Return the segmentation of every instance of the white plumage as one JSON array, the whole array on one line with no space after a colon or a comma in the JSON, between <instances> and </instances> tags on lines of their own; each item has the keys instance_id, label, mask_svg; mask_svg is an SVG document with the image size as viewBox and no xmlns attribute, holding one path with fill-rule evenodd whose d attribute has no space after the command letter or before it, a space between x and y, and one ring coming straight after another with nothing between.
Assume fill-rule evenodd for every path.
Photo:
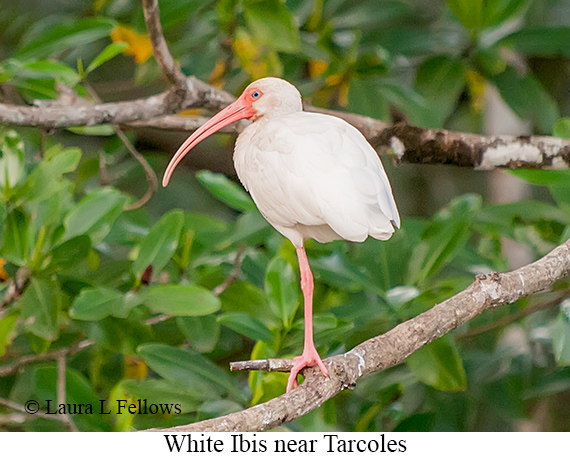
<instances>
[{"instance_id":1,"label":"white plumage","mask_svg":"<svg viewBox=\"0 0 570 457\"><path fill-rule=\"evenodd\" d=\"M312 238L322 243L340 239L363 241L369 236L382 240L387 240L401 223L389 182L381 162L375 151L357 129L339 118L322 114L303 112L300 93L292 84L277 78L263 78L249 85L235 102L214 116L187 139L172 158L165 172L162 185L166 186L177 164L201 140L225 126L240 119L253 119L253 123L245 128L236 141L234 161L239 178L268 222L293 243L298 254L305 308L305 341L302 356L295 357L287 385L287 392L297 385L297 374L305 367L317 364L326 376L327 370L314 345L312 327L313 278L303 244L306 239Z\"/></svg>"},{"instance_id":2,"label":"white plumage","mask_svg":"<svg viewBox=\"0 0 570 457\"><path fill-rule=\"evenodd\" d=\"M297 246L302 246L304 241L310 237L322 243L344 238L351 241L363 241L368 236L383 240L390 238L394 230L392 222L399 228L400 220L389 182L378 156L359 131L341 119L317 113L298 112L258 120L247 127L240 135L236 143L234 157L235 168L243 185L250 193L260 211L273 226Z\"/></svg>"}]
</instances>

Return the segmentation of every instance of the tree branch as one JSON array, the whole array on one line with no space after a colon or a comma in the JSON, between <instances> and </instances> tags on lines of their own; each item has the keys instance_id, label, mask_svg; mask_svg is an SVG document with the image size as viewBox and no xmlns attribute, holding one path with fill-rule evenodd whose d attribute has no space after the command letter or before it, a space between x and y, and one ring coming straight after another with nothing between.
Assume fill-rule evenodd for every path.
<instances>
[{"instance_id":1,"label":"tree branch","mask_svg":"<svg viewBox=\"0 0 570 457\"><path fill-rule=\"evenodd\" d=\"M43 353L23 356L6 365L0 366L0 377L4 377L16 372L21 366L41 361L58 359L62 356L71 356L94 344L94 342L86 339L69 347L65 347L53 350Z\"/></svg>"},{"instance_id":2,"label":"tree branch","mask_svg":"<svg viewBox=\"0 0 570 457\"><path fill-rule=\"evenodd\" d=\"M466 322L485 310L516 301L522 297L547 289L570 272L570 240L556 248L538 261L508 273L477 276L472 284L465 290L412 319L397 326L385 334L369 339L346 353L325 359L330 378L323 377L318 368L312 367L304 371L305 381L299 387L288 393L264 403L233 414L196 423L163 429L151 429L155 431L173 433L232 431L237 432L269 430L291 421L315 409L346 388L353 388L360 378L398 364L417 349L442 336ZM269 366L271 361L261 361Z\"/></svg>"},{"instance_id":3,"label":"tree branch","mask_svg":"<svg viewBox=\"0 0 570 457\"><path fill-rule=\"evenodd\" d=\"M0 398L0 404L17 411L25 413L26 420L30 417L30 413L25 406L12 401L6 399ZM41 411L34 412L34 416L63 423L64 425L68 425L65 418L61 415L57 414L48 414Z\"/></svg>"},{"instance_id":4,"label":"tree branch","mask_svg":"<svg viewBox=\"0 0 570 457\"><path fill-rule=\"evenodd\" d=\"M214 88L190 76L187 80L189 90L185 98L179 106L174 106L169 98L170 93L166 92L146 98L129 101L94 104L87 102L77 105L62 105L56 101L49 102L43 101L35 106L28 106L0 104L0 124L19 126L31 126L47 128L65 128L73 126L88 126L102 124L128 124L132 122L153 119L173 112L177 109L181 109L202 107L216 109L220 109L233 101L234 97L227 93Z\"/></svg>"},{"instance_id":5,"label":"tree branch","mask_svg":"<svg viewBox=\"0 0 570 457\"><path fill-rule=\"evenodd\" d=\"M219 110L236 99L231 94L213 87L193 77L186 78L170 53L162 31L157 0L142 0L145 19L155 58L170 87L166 92L143 99L121 102L92 104L88 102L72 105L63 105L61 101L37 102L36 106L25 106L0 104L0 124L49 128L64 128L74 126L88 126L108 123L118 125L194 131L205 122L205 118L191 118L168 115L179 110L204 107ZM389 124L356 114L319 109L307 105L306 110L328 113L344 119L359 129L377 150L394 154L400 162L428 164L451 164L485 170L501 167L516 168L570 168L570 140L539 136L517 137L505 135L489 136L448 131L441 129L427 129L404 124Z\"/></svg>"},{"instance_id":6,"label":"tree branch","mask_svg":"<svg viewBox=\"0 0 570 457\"><path fill-rule=\"evenodd\" d=\"M438 129L427 129L405 124L388 124L368 117L350 113L318 109L307 105L307 111L322 112L340 117L358 128L377 150L393 154L400 162L422 164L447 164L485 170L496 168L539 168L558 169L570 167L570 140L543 136L482 135ZM190 76L186 81L188 90L181 101L175 101L169 91L143 99L121 102L93 104L87 102L80 105L63 105L57 102L43 102L38 106L23 106L0 104L0 124L49 128L64 128L72 126L92 125L108 123L140 128L150 127L171 130L194 131L206 122L208 118L198 117L174 116L170 114L179 109L200 108L221 109L236 99L232 96ZM247 123L242 123L222 130L226 132L240 132Z\"/></svg>"},{"instance_id":7,"label":"tree branch","mask_svg":"<svg viewBox=\"0 0 570 457\"><path fill-rule=\"evenodd\" d=\"M157 0L142 0L144 15L149 38L151 42L154 56L163 74L170 85L176 90L180 90L183 99L187 90L186 81L186 76L183 74L178 65L174 60L169 50L163 34L160 18L159 8Z\"/></svg>"},{"instance_id":8,"label":"tree branch","mask_svg":"<svg viewBox=\"0 0 570 457\"><path fill-rule=\"evenodd\" d=\"M465 167L472 167L479 170L488 170L496 168L570 168L570 140L544 136L484 135L451 131L443 129L430 129L413 126L403 123L389 124L364 116L356 114L305 107L309 111L322 112L340 117L358 128L376 149L382 151L392 151L400 162L422 164L447 164Z\"/></svg>"}]
</instances>

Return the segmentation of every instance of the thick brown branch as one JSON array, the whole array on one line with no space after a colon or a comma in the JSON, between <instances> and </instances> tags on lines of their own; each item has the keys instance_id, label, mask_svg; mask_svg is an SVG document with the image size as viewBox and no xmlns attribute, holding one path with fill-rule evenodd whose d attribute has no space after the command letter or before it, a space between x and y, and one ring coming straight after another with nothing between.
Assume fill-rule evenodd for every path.
<instances>
[{"instance_id":1,"label":"thick brown branch","mask_svg":"<svg viewBox=\"0 0 570 457\"><path fill-rule=\"evenodd\" d=\"M152 46L154 56L162 72L169 84L178 90L182 90L182 98L184 98L187 89L186 82L186 78L173 58L169 50L163 34L160 18L158 0L142 0L144 15L148 33Z\"/></svg>"},{"instance_id":2,"label":"thick brown branch","mask_svg":"<svg viewBox=\"0 0 570 457\"><path fill-rule=\"evenodd\" d=\"M450 131L442 129L426 129L404 124L392 125L357 114L306 107L310 111L324 112L342 118L359 129L377 150L395 156L399 162L421 164L446 164L485 170L497 168L528 168L561 169L570 167L570 140L543 136L518 137L509 135L483 135ZM131 124L137 127L152 127L170 130L194 131L206 122L209 118L199 117L164 116ZM222 131L239 133L248 123L244 123Z\"/></svg>"},{"instance_id":3,"label":"thick brown branch","mask_svg":"<svg viewBox=\"0 0 570 457\"><path fill-rule=\"evenodd\" d=\"M49 128L64 128L74 126L88 126L100 124L128 124L132 122L154 119L173 112L178 109L202 107L220 109L233 101L234 97L223 91L214 88L192 77L187 78L188 91L181 103L173 103L171 93L167 92L141 99L130 101L94 104L86 102L79 105L63 105L58 102L42 102L40 106L28 106L0 104L0 124L20 126L29 126Z\"/></svg>"},{"instance_id":4,"label":"thick brown branch","mask_svg":"<svg viewBox=\"0 0 570 457\"><path fill-rule=\"evenodd\" d=\"M308 110L328 113L344 119L359 129L377 150L394 155L400 162L427 164L449 164L485 170L501 167L512 168L570 168L570 140L541 136L518 137L506 135L490 136L437 129L427 129L404 124L389 124L357 114L318 109L308 106ZM186 81L188 90L183 100L178 100L169 92L146 98L127 102L92 104L85 103L78 106L63 106L56 104L43 103L40 107L21 106L0 104L0 123L4 124L53 128L107 123L174 130L195 130L208 119L201 117L185 117L168 115L178 109L203 107L217 110L232 102L235 97L190 76ZM247 122L225 130L226 131L240 131Z\"/></svg>"},{"instance_id":5,"label":"thick brown branch","mask_svg":"<svg viewBox=\"0 0 570 457\"><path fill-rule=\"evenodd\" d=\"M389 124L357 114L326 110L307 107L309 111L323 112L337 116L357 127L377 150L394 154L400 162L423 164L447 164L486 170L502 167L509 168L542 168L555 169L570 167L570 140L543 136L532 136L518 137L510 135L483 135L438 129L427 129L405 124Z\"/></svg>"},{"instance_id":6,"label":"thick brown branch","mask_svg":"<svg viewBox=\"0 0 570 457\"><path fill-rule=\"evenodd\" d=\"M346 353L326 359L325 363L328 367L329 378L322 377L318 368L305 369L306 380L301 386L288 393L267 402L233 414L196 423L164 429L153 429L152 431L185 433L194 432L232 431L236 432L268 430L293 420L315 409L344 389L353 387L359 378L382 370L401 362L412 353L424 345L446 334L485 310L516 301L520 298L546 289L570 273L570 241L566 241L540 260L509 273L477 276L474 282L465 290L416 317L401 324L385 334L366 341Z\"/></svg>"}]
</instances>

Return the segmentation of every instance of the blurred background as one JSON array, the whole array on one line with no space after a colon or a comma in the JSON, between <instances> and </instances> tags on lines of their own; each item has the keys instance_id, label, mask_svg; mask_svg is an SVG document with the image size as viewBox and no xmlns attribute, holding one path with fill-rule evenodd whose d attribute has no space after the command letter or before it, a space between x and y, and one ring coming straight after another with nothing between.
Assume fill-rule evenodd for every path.
<instances>
[{"instance_id":1,"label":"blurred background","mask_svg":"<svg viewBox=\"0 0 570 457\"><path fill-rule=\"evenodd\" d=\"M284 391L286 375L228 373L228 361L296 355L302 346L302 317L294 248L264 221L237 182L232 162L234 135L218 134L199 145L184 161L167 188L157 190L141 209L129 208L149 188L144 169L110 125L56 130L0 127L2 206L0 213L3 302L0 307L0 367L88 340L88 347L68 354L65 367L68 400L80 403L146 399L150 403L182 403L182 414L70 416L73 424L29 416L0 405L0 423L4 430L126 430L187 423L224 414L273 398ZM345 0L160 0L161 20L170 49L184 72L237 95L251 81L264 76L280 76L297 85L307 104L366 115L383 121L485 134L570 136L570 0L349 1ZM467 287L476 273L511 270L535 260L570 237L570 173L566 170L497 170L485 172L451 166L400 164L388 153L383 158L403 220L402 227L389 242L306 244L316 279L316 344L322 356L339 353L416 315ZM414 354L404 363L361 380L355 390L341 394L299 420L282 427L293 430L406 431L570 430L570 283L566 279L547 292L487 312ZM152 55L140 3L134 0L56 1L22 0L0 6L0 103L25 104L58 98L57 83L71 87L78 97L107 101L130 100L162 92L167 86ZM30 398L57 400L57 367L52 357L36 358L0 376L0 397L20 405ZM188 132L129 128L124 131L159 177ZM179 114L189 116L211 114L197 108Z\"/></svg>"}]
</instances>

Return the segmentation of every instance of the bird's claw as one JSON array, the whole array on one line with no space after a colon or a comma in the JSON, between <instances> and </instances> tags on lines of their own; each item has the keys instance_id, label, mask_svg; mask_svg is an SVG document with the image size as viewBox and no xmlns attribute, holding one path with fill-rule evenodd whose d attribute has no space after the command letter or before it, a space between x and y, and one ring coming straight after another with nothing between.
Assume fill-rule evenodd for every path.
<instances>
[{"instance_id":1,"label":"bird's claw","mask_svg":"<svg viewBox=\"0 0 570 457\"><path fill-rule=\"evenodd\" d=\"M290 392L290 391L295 388L299 386L297 377L299 373L303 368L318 365L320 369L324 376L328 378L328 373L327 369L322 360L318 354L316 350L307 352L305 350L302 355L298 356L293 359L294 364L290 372L287 384L286 392Z\"/></svg>"}]
</instances>

